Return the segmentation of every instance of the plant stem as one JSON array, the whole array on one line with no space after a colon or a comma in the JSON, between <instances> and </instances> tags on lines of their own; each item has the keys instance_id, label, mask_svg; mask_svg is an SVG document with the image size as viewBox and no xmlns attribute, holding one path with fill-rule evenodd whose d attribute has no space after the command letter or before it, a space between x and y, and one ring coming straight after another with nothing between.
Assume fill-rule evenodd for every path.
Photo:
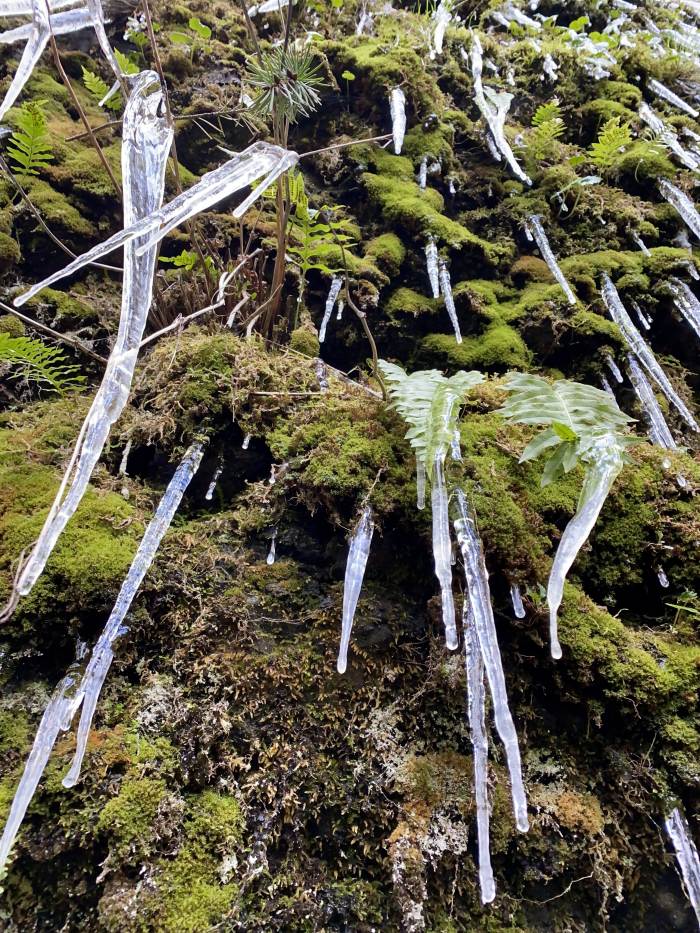
<instances>
[{"instance_id":1,"label":"plant stem","mask_svg":"<svg viewBox=\"0 0 700 933\"><path fill-rule=\"evenodd\" d=\"M107 360L93 351L79 340L71 336L59 333L47 325L41 323L26 316L13 307L0 302L0 308L7 313L12 314L24 323L33 328L40 331L57 340L65 343L98 362L106 366Z\"/></svg>"}]
</instances>

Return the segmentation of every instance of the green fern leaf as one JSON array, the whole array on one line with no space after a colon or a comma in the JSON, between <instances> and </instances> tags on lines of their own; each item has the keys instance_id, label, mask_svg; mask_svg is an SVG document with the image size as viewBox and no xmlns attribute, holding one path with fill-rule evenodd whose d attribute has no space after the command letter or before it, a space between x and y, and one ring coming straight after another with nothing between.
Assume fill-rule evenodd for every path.
<instances>
[{"instance_id":1,"label":"green fern leaf","mask_svg":"<svg viewBox=\"0 0 700 933\"><path fill-rule=\"evenodd\" d=\"M90 71L82 65L83 82L87 90L100 102L109 94L110 89L106 82L98 75ZM101 105L106 109L114 111L121 109L121 94L116 93Z\"/></svg>"},{"instance_id":2,"label":"green fern leaf","mask_svg":"<svg viewBox=\"0 0 700 933\"><path fill-rule=\"evenodd\" d=\"M628 124L621 124L618 116L608 121L601 130L597 139L589 149L589 156L599 170L609 174L614 173L624 155L633 141L632 133Z\"/></svg>"},{"instance_id":3,"label":"green fern leaf","mask_svg":"<svg viewBox=\"0 0 700 933\"><path fill-rule=\"evenodd\" d=\"M380 359L379 366L386 381L392 404L409 426L406 436L414 450L417 459L425 465L427 477L432 478L436 455L442 450L446 450L452 440L458 419L460 405L471 388L482 382L484 377L481 373L460 371L449 378L436 370L418 371L409 375L399 366Z\"/></svg>"},{"instance_id":4,"label":"green fern leaf","mask_svg":"<svg viewBox=\"0 0 700 933\"><path fill-rule=\"evenodd\" d=\"M51 143L47 130L47 124L44 109L46 101L37 99L22 106L15 117L16 128L13 132L7 150L12 169L20 176L25 177L38 175L40 170L53 159Z\"/></svg>"},{"instance_id":5,"label":"green fern leaf","mask_svg":"<svg viewBox=\"0 0 700 933\"><path fill-rule=\"evenodd\" d=\"M48 346L41 341L23 336L14 336L0 331L0 364L8 364L16 375L46 386L52 390L64 395L68 391L80 387L84 381L84 377L80 375L78 367L67 363L64 354L57 348Z\"/></svg>"}]
</instances>

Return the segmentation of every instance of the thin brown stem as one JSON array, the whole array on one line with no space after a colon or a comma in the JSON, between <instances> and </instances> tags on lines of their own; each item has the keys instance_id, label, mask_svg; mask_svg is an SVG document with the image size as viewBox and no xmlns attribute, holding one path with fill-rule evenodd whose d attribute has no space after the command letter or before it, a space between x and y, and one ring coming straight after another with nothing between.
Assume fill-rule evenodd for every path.
<instances>
[{"instance_id":1,"label":"thin brown stem","mask_svg":"<svg viewBox=\"0 0 700 933\"><path fill-rule=\"evenodd\" d=\"M82 353L90 357L103 365L107 365L107 360L103 357L93 351L79 340L68 335L62 334L48 326L32 319L26 316L14 308L0 301L0 308L7 313L11 314L27 325L46 334L54 339L67 344Z\"/></svg>"},{"instance_id":2,"label":"thin brown stem","mask_svg":"<svg viewBox=\"0 0 700 933\"><path fill-rule=\"evenodd\" d=\"M344 148L365 143L378 142L392 138L392 134L384 134L375 137L353 140L347 142L332 144L328 146L300 154L299 159L327 152L335 149Z\"/></svg>"},{"instance_id":3,"label":"thin brown stem","mask_svg":"<svg viewBox=\"0 0 700 933\"><path fill-rule=\"evenodd\" d=\"M238 0L243 13L249 37L253 44L258 61L261 62L262 58L257 32L248 11L247 7L246 0Z\"/></svg>"}]
</instances>

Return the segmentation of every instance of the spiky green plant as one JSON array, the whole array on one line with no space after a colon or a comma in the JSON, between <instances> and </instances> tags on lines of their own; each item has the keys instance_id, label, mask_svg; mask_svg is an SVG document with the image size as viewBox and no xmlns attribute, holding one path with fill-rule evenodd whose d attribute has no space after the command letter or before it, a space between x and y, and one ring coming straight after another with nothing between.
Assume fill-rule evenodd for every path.
<instances>
[{"instance_id":1,"label":"spiky green plant","mask_svg":"<svg viewBox=\"0 0 700 933\"><path fill-rule=\"evenodd\" d=\"M40 340L22 336L14 336L0 331L0 367L4 364L10 368L15 376L35 382L61 394L81 386L84 381L77 366L67 363L63 352L57 348L46 345Z\"/></svg>"},{"instance_id":2,"label":"spiky green plant","mask_svg":"<svg viewBox=\"0 0 700 933\"><path fill-rule=\"evenodd\" d=\"M11 135L8 152L13 170L21 177L36 176L43 167L53 159L51 140L48 134L45 110L46 100L34 100L22 105L15 117L16 127Z\"/></svg>"},{"instance_id":3,"label":"spiky green plant","mask_svg":"<svg viewBox=\"0 0 700 933\"><path fill-rule=\"evenodd\" d=\"M622 124L619 117L614 117L606 122L600 131L597 140L589 147L589 156L599 170L605 174L614 174L633 141L632 133L628 124Z\"/></svg>"},{"instance_id":4,"label":"spiky green plant","mask_svg":"<svg viewBox=\"0 0 700 933\"><path fill-rule=\"evenodd\" d=\"M558 141L565 131L565 126L558 101L556 98L537 108L533 117L531 130L527 131L524 147L524 154L529 171L534 171L541 162L548 158L556 157Z\"/></svg>"},{"instance_id":5,"label":"spiky green plant","mask_svg":"<svg viewBox=\"0 0 700 933\"><path fill-rule=\"evenodd\" d=\"M320 73L320 66L312 50L291 45L286 48L279 46L262 53L260 59L252 59L248 65L246 81L253 90L253 103L249 109L253 113L272 120L275 126L295 124L301 116L308 116L317 109L321 101L319 91L325 83Z\"/></svg>"}]
</instances>

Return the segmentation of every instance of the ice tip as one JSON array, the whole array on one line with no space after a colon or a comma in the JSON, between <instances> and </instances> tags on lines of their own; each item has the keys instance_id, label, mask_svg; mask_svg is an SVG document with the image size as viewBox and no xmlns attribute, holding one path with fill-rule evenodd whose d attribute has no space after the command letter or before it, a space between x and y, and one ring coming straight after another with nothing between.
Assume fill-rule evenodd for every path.
<instances>
[{"instance_id":1,"label":"ice tip","mask_svg":"<svg viewBox=\"0 0 700 933\"><path fill-rule=\"evenodd\" d=\"M337 672L340 674L345 674L347 667L347 659L339 656L337 662Z\"/></svg>"},{"instance_id":2,"label":"ice tip","mask_svg":"<svg viewBox=\"0 0 700 933\"><path fill-rule=\"evenodd\" d=\"M516 821L516 826L519 832L523 833L527 833L530 827L528 818L526 814L518 817Z\"/></svg>"}]
</instances>

